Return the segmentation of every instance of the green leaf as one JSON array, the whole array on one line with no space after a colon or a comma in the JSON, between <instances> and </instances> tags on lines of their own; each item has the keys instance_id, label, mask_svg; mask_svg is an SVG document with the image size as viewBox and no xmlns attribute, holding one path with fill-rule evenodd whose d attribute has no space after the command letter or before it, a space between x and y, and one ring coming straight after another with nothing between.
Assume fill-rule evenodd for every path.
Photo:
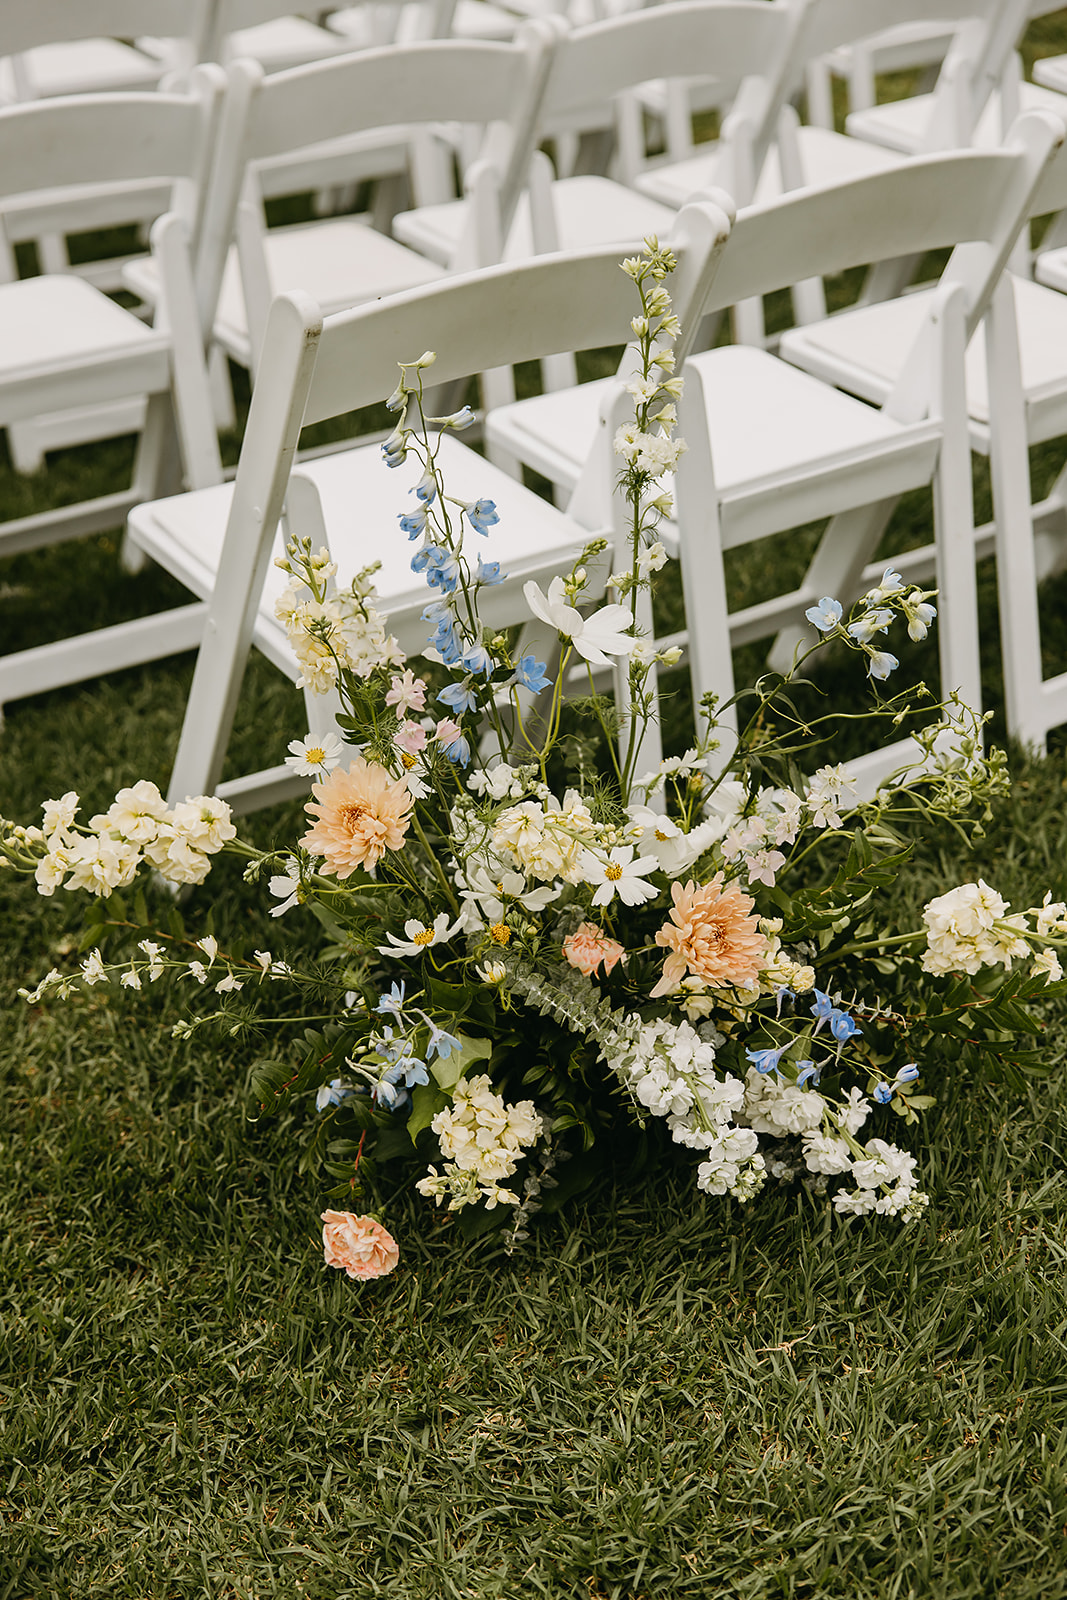
<instances>
[{"instance_id":1,"label":"green leaf","mask_svg":"<svg viewBox=\"0 0 1067 1600\"><path fill-rule=\"evenodd\" d=\"M413 1143L417 1138L419 1133L428 1127L436 1113L450 1104L450 1098L443 1090L432 1084L423 1085L419 1084L412 1090L412 1109L406 1124L408 1134Z\"/></svg>"},{"instance_id":2,"label":"green leaf","mask_svg":"<svg viewBox=\"0 0 1067 1600\"><path fill-rule=\"evenodd\" d=\"M447 1059L437 1059L431 1064L430 1071L442 1089L448 1090L453 1088L469 1067L478 1062L487 1061L493 1050L493 1041L486 1039L473 1039L460 1034L462 1049L451 1053Z\"/></svg>"}]
</instances>

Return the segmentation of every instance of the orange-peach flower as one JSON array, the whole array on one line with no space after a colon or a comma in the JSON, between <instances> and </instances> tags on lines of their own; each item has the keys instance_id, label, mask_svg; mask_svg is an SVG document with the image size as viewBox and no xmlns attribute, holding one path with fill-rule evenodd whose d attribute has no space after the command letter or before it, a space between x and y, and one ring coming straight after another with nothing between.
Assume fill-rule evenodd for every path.
<instances>
[{"instance_id":1,"label":"orange-peach flower","mask_svg":"<svg viewBox=\"0 0 1067 1600\"><path fill-rule=\"evenodd\" d=\"M365 1280L381 1277L393 1271L399 1260L398 1246L392 1236L372 1217L330 1210L322 1214L325 1262L327 1266L343 1269L349 1277Z\"/></svg>"},{"instance_id":2,"label":"orange-peach flower","mask_svg":"<svg viewBox=\"0 0 1067 1600\"><path fill-rule=\"evenodd\" d=\"M749 985L757 980L768 945L767 937L759 931L757 918L749 914L755 902L734 884L723 890L723 876L720 872L707 884L697 885L691 880L683 886L676 881L672 885L673 906L669 921L656 933L656 943L670 949L661 978L650 994L656 998L674 989L688 971L711 985Z\"/></svg>"},{"instance_id":3,"label":"orange-peach flower","mask_svg":"<svg viewBox=\"0 0 1067 1600\"><path fill-rule=\"evenodd\" d=\"M599 926L590 922L584 922L564 939L562 946L564 956L569 963L587 977L597 974L599 967L603 961L605 975L610 973L625 954L624 947L616 941L607 937Z\"/></svg>"},{"instance_id":4,"label":"orange-peach flower","mask_svg":"<svg viewBox=\"0 0 1067 1600\"><path fill-rule=\"evenodd\" d=\"M386 850L400 849L411 819L413 798L404 781L395 781L384 767L359 757L348 770L337 768L311 787L314 799L305 805L306 813L318 819L299 842L307 851L325 858L325 871L346 880L361 865L372 871Z\"/></svg>"}]
</instances>

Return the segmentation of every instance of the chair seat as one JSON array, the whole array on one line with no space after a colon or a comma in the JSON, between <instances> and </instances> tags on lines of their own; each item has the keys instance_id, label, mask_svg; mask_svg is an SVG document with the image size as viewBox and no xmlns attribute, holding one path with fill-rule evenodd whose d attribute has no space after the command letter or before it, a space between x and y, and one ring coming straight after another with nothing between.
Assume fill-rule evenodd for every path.
<instances>
[{"instance_id":1,"label":"chair seat","mask_svg":"<svg viewBox=\"0 0 1067 1600\"><path fill-rule=\"evenodd\" d=\"M840 313L823 321L783 334L779 349L782 356L805 370L878 404L884 400L900 371L902 361L926 314L932 291L921 291L893 300ZM1031 443L1064 431L1059 421L1067 395L1067 298L1028 280L1013 277L1019 336L1022 383L1029 414ZM984 339L978 334L968 347L966 365L968 408L972 419L987 428L990 411ZM983 434L978 431L974 443L984 446Z\"/></svg>"},{"instance_id":2,"label":"chair seat","mask_svg":"<svg viewBox=\"0 0 1067 1600\"><path fill-rule=\"evenodd\" d=\"M230 34L227 39L224 54L226 61L248 58L258 61L266 72L271 73L306 64L332 55L345 53L353 48L351 42L299 16L284 16Z\"/></svg>"},{"instance_id":3,"label":"chair seat","mask_svg":"<svg viewBox=\"0 0 1067 1600\"><path fill-rule=\"evenodd\" d=\"M45 44L23 53L23 60L27 77L36 97L47 98L96 92L149 90L156 88L163 69L160 62L117 40L106 37ZM10 58L5 56L0 62L0 99L9 103L20 100Z\"/></svg>"},{"instance_id":4,"label":"chair seat","mask_svg":"<svg viewBox=\"0 0 1067 1600\"><path fill-rule=\"evenodd\" d=\"M414 456L396 470L386 467L378 446L362 446L303 462L296 472L313 483L321 499L331 550L342 582L374 559L383 563L375 578L380 607L408 652L417 652L432 631L420 613L435 595L409 565L417 544L409 541L398 527L397 516L416 505L410 494L421 473ZM443 436L438 455L449 494L460 500L494 499L501 520L486 539L466 529L463 545L472 565L479 554L502 565L509 580L480 592L481 615L489 627L513 624L518 610L517 596L528 577L568 570L591 533L449 435ZM232 483L137 506L130 514L129 526L134 542L168 569L198 597L208 598L212 593L233 491ZM272 609L287 580L280 569L269 567L254 636L257 645L279 669L295 680L300 669Z\"/></svg>"},{"instance_id":5,"label":"chair seat","mask_svg":"<svg viewBox=\"0 0 1067 1600\"><path fill-rule=\"evenodd\" d=\"M806 185L821 185L845 181L897 165L900 158L874 145L816 126L803 125L796 130L800 162ZM717 143L712 143L684 161L651 168L638 176L634 185L641 193L678 208L694 194L720 181L721 159ZM763 204L781 196L782 186L777 148L772 146L765 161L755 192L755 203Z\"/></svg>"},{"instance_id":6,"label":"chair seat","mask_svg":"<svg viewBox=\"0 0 1067 1600\"><path fill-rule=\"evenodd\" d=\"M1061 54L1036 60L1033 65L1033 77L1036 84L1067 95L1067 55Z\"/></svg>"},{"instance_id":7,"label":"chair seat","mask_svg":"<svg viewBox=\"0 0 1067 1600\"><path fill-rule=\"evenodd\" d=\"M929 124L934 98L932 94L922 94L851 113L846 119L846 134L909 155L919 150ZM1020 90L1020 111L1044 109L1062 118L1067 109L1062 96L1037 84L1023 83ZM1001 143L999 94L993 93L978 123L974 140L976 147L993 148Z\"/></svg>"},{"instance_id":8,"label":"chair seat","mask_svg":"<svg viewBox=\"0 0 1067 1600\"><path fill-rule=\"evenodd\" d=\"M442 269L353 217L341 217L289 228L269 229L263 239L273 293L299 288L314 297L325 315L440 279ZM249 365L250 351L247 317L236 250L231 250L226 264L214 329L215 337L229 355L243 365ZM123 281L151 305L159 294L155 263L149 258L132 264Z\"/></svg>"},{"instance_id":9,"label":"chair seat","mask_svg":"<svg viewBox=\"0 0 1067 1600\"><path fill-rule=\"evenodd\" d=\"M748 538L782 529L775 503L784 482L795 496L796 480L807 470L818 483L819 516L866 500L866 483L860 500L850 498L851 467L858 460L868 461L872 452L886 453L888 469L917 484L928 481L936 448L936 430L906 428L867 405L837 391L752 346L726 346L689 358L703 376L715 478L733 534ZM551 462L565 467L568 476L554 479L572 488L595 439L600 405L613 380L607 379L498 408L488 421L487 436L530 464L545 472ZM839 477L841 504L828 497L826 477ZM806 519L797 514L794 526Z\"/></svg>"},{"instance_id":10,"label":"chair seat","mask_svg":"<svg viewBox=\"0 0 1067 1600\"><path fill-rule=\"evenodd\" d=\"M579 176L555 181L552 192L561 251L586 249L603 244L637 242L650 234L667 235L674 220L671 209L608 179L595 176ZM453 261L460 243L467 215L467 202L460 200L399 213L394 220L394 233L401 240L444 266ZM526 195L521 198L504 253L504 261L524 260L534 253Z\"/></svg>"},{"instance_id":11,"label":"chair seat","mask_svg":"<svg viewBox=\"0 0 1067 1600\"><path fill-rule=\"evenodd\" d=\"M51 383L49 410L56 407L55 375L71 372L70 405L81 403L73 370L85 367L85 381L92 384L89 399L110 399L107 368L121 366L127 377L113 390L116 396L138 391L128 377L129 363L140 362L145 372L144 393L168 387L167 340L83 280L71 275L47 275L0 285L0 377L5 385ZM0 414L0 422L32 413L5 395L6 415Z\"/></svg>"},{"instance_id":12,"label":"chair seat","mask_svg":"<svg viewBox=\"0 0 1067 1600\"><path fill-rule=\"evenodd\" d=\"M434 281L442 276L441 268L353 217L340 217L306 225L268 230L264 237L264 248L273 294L299 288L312 296L325 315ZM248 327L236 251L231 251L222 285L215 327L216 338L236 359L247 361Z\"/></svg>"}]
</instances>

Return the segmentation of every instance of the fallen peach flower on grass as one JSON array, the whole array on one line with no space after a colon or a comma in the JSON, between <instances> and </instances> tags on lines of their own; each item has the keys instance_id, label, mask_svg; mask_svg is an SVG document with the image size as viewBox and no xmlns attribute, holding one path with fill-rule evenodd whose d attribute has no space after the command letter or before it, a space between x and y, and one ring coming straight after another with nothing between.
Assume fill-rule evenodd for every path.
<instances>
[{"instance_id":1,"label":"fallen peach flower on grass","mask_svg":"<svg viewBox=\"0 0 1067 1600\"><path fill-rule=\"evenodd\" d=\"M398 1246L390 1234L372 1217L330 1210L322 1214L325 1262L327 1266L343 1269L351 1279L369 1280L383 1276L395 1269L399 1260Z\"/></svg>"},{"instance_id":2,"label":"fallen peach flower on grass","mask_svg":"<svg viewBox=\"0 0 1067 1600\"><path fill-rule=\"evenodd\" d=\"M759 977L768 941L758 928L758 918L749 915L755 901L734 885L723 890L723 876L720 872L706 885L673 883L671 919L656 933L656 943L671 950L665 961L661 979L650 993L654 999L675 989L687 971L713 985L750 985Z\"/></svg>"},{"instance_id":3,"label":"fallen peach flower on grass","mask_svg":"<svg viewBox=\"0 0 1067 1600\"><path fill-rule=\"evenodd\" d=\"M360 757L346 770L338 768L312 786L313 800L305 804L305 812L318 819L299 842L307 851L324 857L325 871L345 880L361 865L372 871L386 850L400 849L409 825L413 798L404 781L395 781L384 767Z\"/></svg>"},{"instance_id":4,"label":"fallen peach flower on grass","mask_svg":"<svg viewBox=\"0 0 1067 1600\"><path fill-rule=\"evenodd\" d=\"M624 947L616 941L607 937L599 926L590 922L584 922L563 940L562 948L566 961L587 977L595 976L602 961L606 975L610 973L625 954Z\"/></svg>"}]
</instances>

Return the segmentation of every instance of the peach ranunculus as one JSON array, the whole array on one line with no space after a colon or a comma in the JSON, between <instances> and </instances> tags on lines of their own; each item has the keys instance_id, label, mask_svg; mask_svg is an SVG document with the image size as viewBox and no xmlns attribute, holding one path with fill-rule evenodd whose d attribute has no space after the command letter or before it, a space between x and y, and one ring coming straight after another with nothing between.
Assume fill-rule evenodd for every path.
<instances>
[{"instance_id":1,"label":"peach ranunculus","mask_svg":"<svg viewBox=\"0 0 1067 1600\"><path fill-rule=\"evenodd\" d=\"M587 977L595 975L603 961L605 975L611 972L619 961L625 957L624 946L607 937L599 926L590 922L584 922L563 940L562 948L566 961Z\"/></svg>"},{"instance_id":2,"label":"peach ranunculus","mask_svg":"<svg viewBox=\"0 0 1067 1600\"><path fill-rule=\"evenodd\" d=\"M399 1260L398 1246L392 1236L372 1217L330 1210L322 1214L325 1262L327 1266L342 1269L352 1278L367 1280L383 1276L394 1270Z\"/></svg>"},{"instance_id":3,"label":"peach ranunculus","mask_svg":"<svg viewBox=\"0 0 1067 1600\"><path fill-rule=\"evenodd\" d=\"M400 849L410 822L413 798L404 781L395 781L384 767L359 757L348 770L337 768L311 787L314 799L304 806L308 815L319 818L299 842L309 852L325 857L325 871L346 880L360 865L372 871L386 850Z\"/></svg>"},{"instance_id":4,"label":"peach ranunculus","mask_svg":"<svg viewBox=\"0 0 1067 1600\"><path fill-rule=\"evenodd\" d=\"M650 993L653 999L674 990L688 971L713 986L750 985L758 979L769 943L759 930L757 918L749 914L755 902L735 885L723 889L723 875L719 873L707 884L697 885L691 880L683 886L676 880L672 885L673 906L669 921L656 933L656 943L671 950L665 961L661 979Z\"/></svg>"}]
</instances>

